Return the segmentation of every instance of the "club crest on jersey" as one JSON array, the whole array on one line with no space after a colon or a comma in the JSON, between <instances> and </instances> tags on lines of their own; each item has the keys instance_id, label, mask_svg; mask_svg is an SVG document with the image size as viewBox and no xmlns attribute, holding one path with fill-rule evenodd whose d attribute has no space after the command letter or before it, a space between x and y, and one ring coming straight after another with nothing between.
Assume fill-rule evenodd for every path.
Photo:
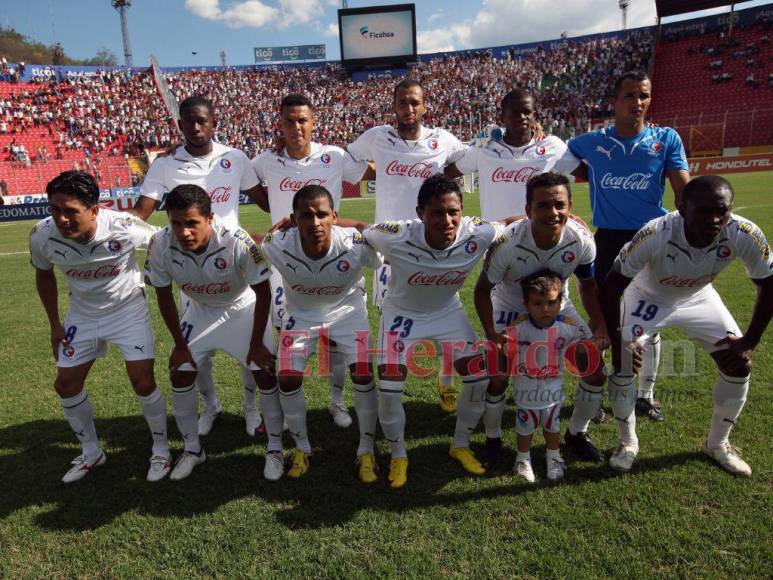
<instances>
[{"instance_id":1,"label":"club crest on jersey","mask_svg":"<svg viewBox=\"0 0 773 580\"><path fill-rule=\"evenodd\" d=\"M331 156L326 153L321 155L320 159L323 165L329 165L331 161Z\"/></svg>"},{"instance_id":2,"label":"club crest on jersey","mask_svg":"<svg viewBox=\"0 0 773 580\"><path fill-rule=\"evenodd\" d=\"M394 343L393 347L394 351L398 353L402 353L404 351L405 347L403 341L398 339Z\"/></svg>"},{"instance_id":3,"label":"club crest on jersey","mask_svg":"<svg viewBox=\"0 0 773 580\"><path fill-rule=\"evenodd\" d=\"M122 248L122 244L117 240L112 239L107 242L107 248L110 253L115 254L119 253Z\"/></svg>"},{"instance_id":4,"label":"club crest on jersey","mask_svg":"<svg viewBox=\"0 0 773 580\"><path fill-rule=\"evenodd\" d=\"M716 253L717 257L721 259L726 259L732 256L732 251L729 246L722 244L716 248Z\"/></svg>"},{"instance_id":5,"label":"club crest on jersey","mask_svg":"<svg viewBox=\"0 0 773 580\"><path fill-rule=\"evenodd\" d=\"M227 263L225 259L221 257L217 257L214 262L214 265L217 269L222 270L226 269L228 264Z\"/></svg>"},{"instance_id":6,"label":"club crest on jersey","mask_svg":"<svg viewBox=\"0 0 773 580\"><path fill-rule=\"evenodd\" d=\"M632 335L632 336L637 338L642 336L644 334L644 330L642 326L637 324L634 324L631 329Z\"/></svg>"},{"instance_id":7,"label":"club crest on jersey","mask_svg":"<svg viewBox=\"0 0 773 580\"><path fill-rule=\"evenodd\" d=\"M649 153L654 156L659 154L663 149L663 145L659 141L655 141L649 144Z\"/></svg>"},{"instance_id":8,"label":"club crest on jersey","mask_svg":"<svg viewBox=\"0 0 773 580\"><path fill-rule=\"evenodd\" d=\"M231 171L232 165L231 161L225 158L224 158L220 160L220 166L222 169L224 174L225 173L230 173Z\"/></svg>"},{"instance_id":9,"label":"club crest on jersey","mask_svg":"<svg viewBox=\"0 0 773 580\"><path fill-rule=\"evenodd\" d=\"M374 228L377 232L378 231L385 233L394 234L398 234L400 231L400 224L396 222L392 221L393 222L383 222L375 225Z\"/></svg>"},{"instance_id":10,"label":"club crest on jersey","mask_svg":"<svg viewBox=\"0 0 773 580\"><path fill-rule=\"evenodd\" d=\"M536 154L536 155L541 157L545 155L546 153L546 149L544 146L540 145L541 146L537 146L535 150Z\"/></svg>"},{"instance_id":11,"label":"club crest on jersey","mask_svg":"<svg viewBox=\"0 0 773 580\"><path fill-rule=\"evenodd\" d=\"M474 240L470 240L465 244L464 248L466 253L471 254L475 253L477 251L478 247L478 243Z\"/></svg>"},{"instance_id":12,"label":"club crest on jersey","mask_svg":"<svg viewBox=\"0 0 773 580\"><path fill-rule=\"evenodd\" d=\"M429 149L435 151L438 147L438 140L433 138L428 141L428 145Z\"/></svg>"},{"instance_id":13,"label":"club crest on jersey","mask_svg":"<svg viewBox=\"0 0 773 580\"><path fill-rule=\"evenodd\" d=\"M747 222L742 222L739 226L740 230L750 236L759 250L762 256L766 259L770 257L770 248L765 238L760 229Z\"/></svg>"},{"instance_id":14,"label":"club crest on jersey","mask_svg":"<svg viewBox=\"0 0 773 580\"><path fill-rule=\"evenodd\" d=\"M576 257L575 253L571 250L567 250L561 254L561 260L565 263L569 264L575 261Z\"/></svg>"},{"instance_id":15,"label":"club crest on jersey","mask_svg":"<svg viewBox=\"0 0 773 580\"><path fill-rule=\"evenodd\" d=\"M342 259L337 262L336 267L337 270L342 273L345 273L349 271L351 267L350 263L346 260Z\"/></svg>"},{"instance_id":16,"label":"club crest on jersey","mask_svg":"<svg viewBox=\"0 0 773 580\"><path fill-rule=\"evenodd\" d=\"M281 340L283 348L288 348L292 346L294 341L292 336L288 335L284 335Z\"/></svg>"}]
</instances>

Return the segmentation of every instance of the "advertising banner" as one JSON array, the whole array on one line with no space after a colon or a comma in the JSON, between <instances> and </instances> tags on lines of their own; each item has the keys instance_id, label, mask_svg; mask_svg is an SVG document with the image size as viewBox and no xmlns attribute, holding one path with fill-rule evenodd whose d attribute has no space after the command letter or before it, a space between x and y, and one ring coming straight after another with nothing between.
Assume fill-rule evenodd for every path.
<instances>
[{"instance_id":1,"label":"advertising banner","mask_svg":"<svg viewBox=\"0 0 773 580\"><path fill-rule=\"evenodd\" d=\"M322 44L320 45L305 45L270 47L254 47L254 53L255 63L278 62L315 60L325 60L326 56L326 46Z\"/></svg>"}]
</instances>

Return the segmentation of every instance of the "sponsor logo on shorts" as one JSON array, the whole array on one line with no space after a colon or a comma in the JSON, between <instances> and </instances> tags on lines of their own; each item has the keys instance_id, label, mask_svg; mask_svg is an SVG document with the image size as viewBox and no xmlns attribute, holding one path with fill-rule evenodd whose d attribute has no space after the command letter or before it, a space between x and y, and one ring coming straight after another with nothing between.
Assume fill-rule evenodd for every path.
<instances>
[{"instance_id":1,"label":"sponsor logo on shorts","mask_svg":"<svg viewBox=\"0 0 773 580\"><path fill-rule=\"evenodd\" d=\"M576 256L574 252L570 250L567 250L561 254L561 259L563 262L568 264L574 262L576 258Z\"/></svg>"},{"instance_id":2,"label":"sponsor logo on shorts","mask_svg":"<svg viewBox=\"0 0 773 580\"><path fill-rule=\"evenodd\" d=\"M716 278L717 274L709 274L711 275L706 275L695 278L681 278L675 275L660 279L659 283L665 286L680 288L699 288L711 283Z\"/></svg>"},{"instance_id":3,"label":"sponsor logo on shorts","mask_svg":"<svg viewBox=\"0 0 773 580\"><path fill-rule=\"evenodd\" d=\"M395 352L400 353L402 353L405 349L404 341L397 339L394 344L394 348Z\"/></svg>"},{"instance_id":4,"label":"sponsor logo on shorts","mask_svg":"<svg viewBox=\"0 0 773 580\"><path fill-rule=\"evenodd\" d=\"M470 240L465 244L464 248L466 253L471 254L475 253L478 249L478 245L476 241L474 240Z\"/></svg>"},{"instance_id":5,"label":"sponsor logo on shorts","mask_svg":"<svg viewBox=\"0 0 773 580\"><path fill-rule=\"evenodd\" d=\"M548 365L541 367L532 366L521 362L518 366L518 375L527 377L539 380L543 380L551 378L555 378L561 376L561 370L559 365Z\"/></svg>"},{"instance_id":6,"label":"sponsor logo on shorts","mask_svg":"<svg viewBox=\"0 0 773 580\"><path fill-rule=\"evenodd\" d=\"M286 348L288 348L292 346L294 341L292 337L293 336L285 335L282 338L282 346Z\"/></svg>"},{"instance_id":7,"label":"sponsor logo on shorts","mask_svg":"<svg viewBox=\"0 0 773 580\"><path fill-rule=\"evenodd\" d=\"M71 345L66 345L68 346L63 347L62 352L63 355L68 358L72 358L74 356L75 352L75 348Z\"/></svg>"},{"instance_id":8,"label":"sponsor logo on shorts","mask_svg":"<svg viewBox=\"0 0 773 580\"><path fill-rule=\"evenodd\" d=\"M346 260L342 259L338 261L336 265L336 269L340 272L345 273L349 271L351 267L350 263Z\"/></svg>"},{"instance_id":9,"label":"sponsor logo on shorts","mask_svg":"<svg viewBox=\"0 0 773 580\"><path fill-rule=\"evenodd\" d=\"M225 259L221 257L217 257L214 262L214 265L217 269L222 270L226 269L228 264L227 263Z\"/></svg>"},{"instance_id":10,"label":"sponsor logo on shorts","mask_svg":"<svg viewBox=\"0 0 773 580\"><path fill-rule=\"evenodd\" d=\"M455 270L442 273L443 274L429 274L419 271L410 275L407 281L409 286L458 286L463 284L467 278L468 272Z\"/></svg>"}]
</instances>

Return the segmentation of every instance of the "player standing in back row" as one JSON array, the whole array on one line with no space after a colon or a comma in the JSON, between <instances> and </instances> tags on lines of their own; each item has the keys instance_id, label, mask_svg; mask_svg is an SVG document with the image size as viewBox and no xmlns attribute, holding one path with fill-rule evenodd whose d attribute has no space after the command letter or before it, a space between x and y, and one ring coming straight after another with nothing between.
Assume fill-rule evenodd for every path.
<instances>
[{"instance_id":1,"label":"player standing in back row","mask_svg":"<svg viewBox=\"0 0 773 580\"><path fill-rule=\"evenodd\" d=\"M393 108L396 118L396 126L383 125L370 128L348 146L348 150L354 158L362 161L373 160L376 166L376 204L375 223L390 221L416 219L415 211L419 189L427 178L443 171L445 166L458 160L465 151L464 145L448 131L440 128L429 128L422 125L422 120L427 110L424 90L420 83L413 79L405 79L395 86L393 98ZM441 398L440 407L447 412L453 412L456 408L456 393L453 387L453 377L440 375L438 385ZM384 264L374 275L373 292L374 304L380 309L387 289L391 270L390 264Z\"/></svg>"}]
</instances>

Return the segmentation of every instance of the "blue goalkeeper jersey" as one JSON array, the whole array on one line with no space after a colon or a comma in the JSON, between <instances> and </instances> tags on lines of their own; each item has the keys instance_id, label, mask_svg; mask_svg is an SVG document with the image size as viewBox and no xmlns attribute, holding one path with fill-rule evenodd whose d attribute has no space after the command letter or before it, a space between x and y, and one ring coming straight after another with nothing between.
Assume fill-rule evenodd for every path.
<instances>
[{"instance_id":1,"label":"blue goalkeeper jersey","mask_svg":"<svg viewBox=\"0 0 773 580\"><path fill-rule=\"evenodd\" d=\"M663 201L667 171L675 169L689 170L682 141L674 129L667 127L648 127L636 137L626 138L618 136L613 126L589 132L568 141L568 150L588 167L588 173L593 224L600 228L631 230L638 230L649 221L666 214Z\"/></svg>"}]
</instances>

